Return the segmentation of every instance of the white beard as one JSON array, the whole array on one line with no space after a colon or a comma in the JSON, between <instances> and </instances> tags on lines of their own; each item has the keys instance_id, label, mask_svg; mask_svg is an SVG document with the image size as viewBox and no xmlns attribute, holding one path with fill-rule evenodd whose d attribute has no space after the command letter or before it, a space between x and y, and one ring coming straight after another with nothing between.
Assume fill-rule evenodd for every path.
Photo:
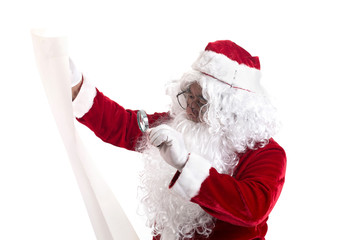
<instances>
[{"instance_id":1,"label":"white beard","mask_svg":"<svg viewBox=\"0 0 360 240\"><path fill-rule=\"evenodd\" d=\"M148 218L148 225L154 229L154 235L160 234L162 239L170 240L187 239L192 237L195 233L206 236L210 234L214 225L215 219L208 214L200 207L196 204L184 199L169 188L169 184L174 175L176 170L165 162L162 158L157 148L146 143L146 149L142 150L144 161L144 171L142 174L142 184L141 188L143 196L141 200L144 206L144 211ZM212 166L221 173L230 173L237 160L233 150L226 148L227 145L220 133L216 134L208 132L208 127L204 124L195 123L186 119L186 114L180 114L171 122L167 124L183 134L184 140L188 151L199 154L205 158L213 161Z\"/></svg>"}]
</instances>

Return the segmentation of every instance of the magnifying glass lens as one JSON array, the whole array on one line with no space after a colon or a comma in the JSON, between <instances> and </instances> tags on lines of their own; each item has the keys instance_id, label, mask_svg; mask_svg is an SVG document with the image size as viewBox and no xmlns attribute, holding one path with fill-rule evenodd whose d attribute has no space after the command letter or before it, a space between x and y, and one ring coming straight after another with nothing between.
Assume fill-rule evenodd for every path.
<instances>
[{"instance_id":1,"label":"magnifying glass lens","mask_svg":"<svg viewBox=\"0 0 360 240\"><path fill-rule=\"evenodd\" d=\"M144 110L139 110L137 113L137 120L139 128L142 132L146 132L149 128L149 124L147 115Z\"/></svg>"}]
</instances>

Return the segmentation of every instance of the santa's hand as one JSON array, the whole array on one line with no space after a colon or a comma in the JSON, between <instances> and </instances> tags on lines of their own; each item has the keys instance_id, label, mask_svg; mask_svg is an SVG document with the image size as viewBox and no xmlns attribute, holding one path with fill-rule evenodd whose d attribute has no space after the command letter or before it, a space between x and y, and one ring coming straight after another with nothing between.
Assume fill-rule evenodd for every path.
<instances>
[{"instance_id":1,"label":"santa's hand","mask_svg":"<svg viewBox=\"0 0 360 240\"><path fill-rule=\"evenodd\" d=\"M172 128L164 124L157 127L151 129L149 138L151 144L159 148L160 153L164 160L170 165L174 167L179 170L182 170L186 163L188 156L188 152L185 146L184 141L182 136L179 132Z\"/></svg>"},{"instance_id":2,"label":"santa's hand","mask_svg":"<svg viewBox=\"0 0 360 240\"><path fill-rule=\"evenodd\" d=\"M82 79L82 74L76 67L72 60L69 57L69 65L70 73L71 83L71 87L73 87L80 83L80 82Z\"/></svg>"}]
</instances>

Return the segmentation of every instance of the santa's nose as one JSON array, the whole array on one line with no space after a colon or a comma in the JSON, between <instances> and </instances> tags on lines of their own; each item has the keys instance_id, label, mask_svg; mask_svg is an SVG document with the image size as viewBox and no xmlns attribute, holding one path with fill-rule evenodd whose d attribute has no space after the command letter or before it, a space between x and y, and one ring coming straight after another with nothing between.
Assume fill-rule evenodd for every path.
<instances>
[{"instance_id":1,"label":"santa's nose","mask_svg":"<svg viewBox=\"0 0 360 240\"><path fill-rule=\"evenodd\" d=\"M186 106L191 109L192 113L197 116L198 116L199 111L198 108L199 108L197 104L196 105L195 101L193 101Z\"/></svg>"}]
</instances>

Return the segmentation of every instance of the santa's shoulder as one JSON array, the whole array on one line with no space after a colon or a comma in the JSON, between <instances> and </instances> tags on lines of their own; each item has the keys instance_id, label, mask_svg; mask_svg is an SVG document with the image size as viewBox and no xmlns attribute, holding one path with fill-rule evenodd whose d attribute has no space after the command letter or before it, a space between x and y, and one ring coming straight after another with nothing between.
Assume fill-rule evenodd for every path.
<instances>
[{"instance_id":1,"label":"santa's shoulder","mask_svg":"<svg viewBox=\"0 0 360 240\"><path fill-rule=\"evenodd\" d=\"M270 138L268 143L264 146L264 149L277 149L283 151L285 154L285 150L281 147L279 143L277 142L272 138Z\"/></svg>"},{"instance_id":2,"label":"santa's shoulder","mask_svg":"<svg viewBox=\"0 0 360 240\"><path fill-rule=\"evenodd\" d=\"M284 149L272 138L268 140L268 142L263 146L259 146L254 149L248 149L245 153L240 155L240 159L245 160L251 159L252 161L256 159L260 160L265 159L269 160L271 159L275 159L279 160L284 163L286 162L286 154Z\"/></svg>"},{"instance_id":3,"label":"santa's shoulder","mask_svg":"<svg viewBox=\"0 0 360 240\"><path fill-rule=\"evenodd\" d=\"M251 153L252 157L261 161L265 160L263 161L277 162L277 163L285 166L287 160L285 150L281 147L279 143L277 143L272 137L264 147L258 148Z\"/></svg>"}]
</instances>

